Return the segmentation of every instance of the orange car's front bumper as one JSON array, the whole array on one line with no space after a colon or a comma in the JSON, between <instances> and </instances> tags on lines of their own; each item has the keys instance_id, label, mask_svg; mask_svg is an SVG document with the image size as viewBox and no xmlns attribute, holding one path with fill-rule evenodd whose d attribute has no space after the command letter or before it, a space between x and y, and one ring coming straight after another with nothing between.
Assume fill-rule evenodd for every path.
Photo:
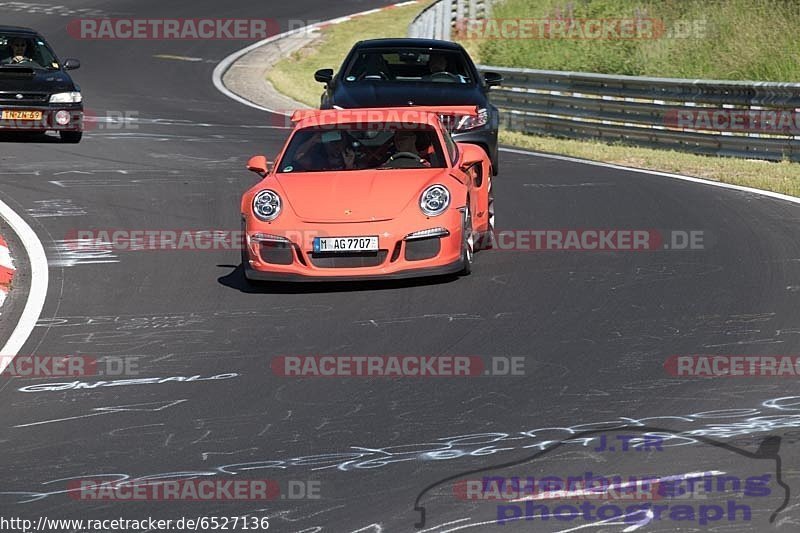
<instances>
[{"instance_id":1,"label":"orange car's front bumper","mask_svg":"<svg viewBox=\"0 0 800 533\"><path fill-rule=\"evenodd\" d=\"M400 224L396 221L318 224L300 223L290 230L273 225L247 224L246 231L247 238L244 264L246 278L253 280L280 281L335 281L369 279L393 279L451 274L461 271L465 265L462 255L462 212L453 208L447 213L435 218L422 217L413 224ZM314 253L313 242L315 237L356 237L378 235L379 252L347 253ZM431 229L434 236L420 238L412 234Z\"/></svg>"}]
</instances>

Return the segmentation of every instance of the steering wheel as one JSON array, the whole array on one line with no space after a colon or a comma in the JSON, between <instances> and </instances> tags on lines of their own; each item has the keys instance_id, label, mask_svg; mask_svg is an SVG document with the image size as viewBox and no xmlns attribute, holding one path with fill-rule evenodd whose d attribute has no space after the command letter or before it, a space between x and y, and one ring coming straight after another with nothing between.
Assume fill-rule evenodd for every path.
<instances>
[{"instance_id":1,"label":"steering wheel","mask_svg":"<svg viewBox=\"0 0 800 533\"><path fill-rule=\"evenodd\" d=\"M31 58L25 57L21 57L21 59L17 60L18 59L16 58L21 56L17 56L13 58L12 58L10 62L10 64L18 64L34 62Z\"/></svg>"},{"instance_id":2,"label":"steering wheel","mask_svg":"<svg viewBox=\"0 0 800 533\"><path fill-rule=\"evenodd\" d=\"M388 163L397 159L413 159L417 161L421 160L421 158L418 154L411 152L397 152L389 158Z\"/></svg>"},{"instance_id":3,"label":"steering wheel","mask_svg":"<svg viewBox=\"0 0 800 533\"><path fill-rule=\"evenodd\" d=\"M368 73L366 72L361 74L358 78L358 80L380 80L389 81L389 76L385 73L380 71L376 73Z\"/></svg>"},{"instance_id":4,"label":"steering wheel","mask_svg":"<svg viewBox=\"0 0 800 533\"><path fill-rule=\"evenodd\" d=\"M456 81L460 81L460 78L456 75L449 72L443 72L439 72L433 73L430 77L431 81L446 81L451 80Z\"/></svg>"},{"instance_id":5,"label":"steering wheel","mask_svg":"<svg viewBox=\"0 0 800 533\"><path fill-rule=\"evenodd\" d=\"M423 162L423 160L420 155L412 152L398 152L393 155L385 162L383 166L389 167L393 167L392 163L397 162L401 160L410 160L417 164L419 168L423 168L426 166Z\"/></svg>"}]
</instances>

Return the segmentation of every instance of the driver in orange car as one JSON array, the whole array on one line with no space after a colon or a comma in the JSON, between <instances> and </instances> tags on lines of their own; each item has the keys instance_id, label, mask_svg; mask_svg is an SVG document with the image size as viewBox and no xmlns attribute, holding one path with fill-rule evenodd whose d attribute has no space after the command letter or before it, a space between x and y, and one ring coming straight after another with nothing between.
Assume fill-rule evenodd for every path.
<instances>
[{"instance_id":1,"label":"driver in orange car","mask_svg":"<svg viewBox=\"0 0 800 533\"><path fill-rule=\"evenodd\" d=\"M415 166L431 167L433 165L429 159L429 147L421 151L417 148L419 140L416 132L407 130L397 130L393 137L394 153L388 158L387 163L395 163L395 167L401 160L398 156L405 153L410 165ZM412 155L418 156L416 161L409 157Z\"/></svg>"}]
</instances>

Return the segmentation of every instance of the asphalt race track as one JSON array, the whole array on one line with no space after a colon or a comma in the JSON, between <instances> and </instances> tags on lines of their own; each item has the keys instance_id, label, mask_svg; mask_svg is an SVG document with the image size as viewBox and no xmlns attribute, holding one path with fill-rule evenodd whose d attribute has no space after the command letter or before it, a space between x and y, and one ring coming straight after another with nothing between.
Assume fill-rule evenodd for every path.
<instances>
[{"instance_id":1,"label":"asphalt race track","mask_svg":"<svg viewBox=\"0 0 800 533\"><path fill-rule=\"evenodd\" d=\"M79 145L61 145L56 138L0 138L0 196L32 225L48 254L50 278L46 306L21 354L137 356L139 377L201 378L114 386L19 390L55 380L6 378L0 384L0 515L29 518L164 518L249 515L269 518L271 532L415 532L417 496L425 510L424 531L569 531L585 522L550 519L491 525L498 505L461 501L440 480L483 468L475 477L508 474L511 461L516 475L677 475L714 470L741 477L776 473L775 448L754 454L765 436L780 436L781 474L790 489L789 504L769 523L786 495L776 483L770 496L751 498L752 519L640 523L640 531L798 531L800 400L796 378L675 379L664 370L664 361L674 354L800 354L800 205L753 194L634 172L506 152L495 186L499 230L578 228L698 230L705 234L704 250L639 252L486 251L478 254L471 277L385 283L294 286L260 291L245 285L238 251L121 251L97 254L75 253L68 241L78 229L239 229L238 198L255 180L243 167L249 155L276 155L286 135L268 115L228 99L213 86L210 75L219 60L250 43L238 41L78 41L65 32L70 16L9 10L0 5L3 23L31 26L43 32L61 57L78 57L84 66L73 75L83 88L85 105L99 115L121 113L133 118L122 127L92 129ZM524 356L525 376L425 379L283 378L269 369L274 356L311 354ZM171 479L178 477L319 482L319 498L254 501L87 501L68 495L69 480ZM262 18L323 20L387 4L382 1L125 1L73 0L69 8L96 9L102 16ZM532 459L545 445L594 429L636 434L638 423L684 434L666 440L664 450L633 453L602 453L575 440ZM591 531L621 531L632 524L620 520L587 528ZM738 447L734 449L692 440L688 433ZM200 61L162 59L154 55L186 56ZM91 384L103 378L74 378Z\"/></svg>"}]
</instances>

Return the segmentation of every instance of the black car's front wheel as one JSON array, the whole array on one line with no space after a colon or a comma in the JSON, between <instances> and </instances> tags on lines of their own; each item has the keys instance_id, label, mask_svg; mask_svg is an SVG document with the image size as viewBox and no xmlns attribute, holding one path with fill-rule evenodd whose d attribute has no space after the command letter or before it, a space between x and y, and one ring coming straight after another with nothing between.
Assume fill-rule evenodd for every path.
<instances>
[{"instance_id":1,"label":"black car's front wheel","mask_svg":"<svg viewBox=\"0 0 800 533\"><path fill-rule=\"evenodd\" d=\"M72 144L76 144L80 142L82 138L83 132L79 131L60 131L59 135L62 142Z\"/></svg>"}]
</instances>

